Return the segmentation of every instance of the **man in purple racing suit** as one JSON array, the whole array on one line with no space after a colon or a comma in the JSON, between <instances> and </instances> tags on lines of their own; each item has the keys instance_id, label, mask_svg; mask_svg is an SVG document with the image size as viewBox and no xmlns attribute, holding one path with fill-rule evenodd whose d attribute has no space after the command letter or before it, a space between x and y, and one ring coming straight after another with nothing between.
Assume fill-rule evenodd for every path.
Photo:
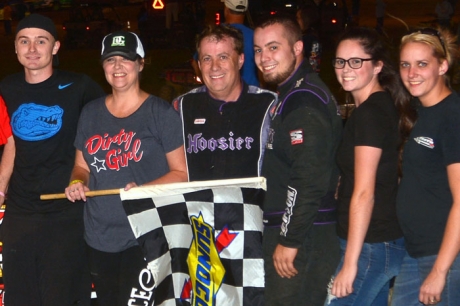
<instances>
[{"instance_id":1,"label":"man in purple racing suit","mask_svg":"<svg viewBox=\"0 0 460 306\"><path fill-rule=\"evenodd\" d=\"M277 85L279 94L279 103L272 119L269 139L264 157L262 174L267 178L267 192L264 203L264 220L265 224L263 244L265 267L265 305L297 305L320 306L324 303L328 281L334 272L339 260L339 243L336 236L335 221L335 192L338 180L338 171L335 161L335 156L342 130L342 123L335 100L326 86L303 57L303 46L301 30L296 22L284 17L273 16L260 24L255 30L254 43L256 63L267 83Z\"/></svg>"}]
</instances>

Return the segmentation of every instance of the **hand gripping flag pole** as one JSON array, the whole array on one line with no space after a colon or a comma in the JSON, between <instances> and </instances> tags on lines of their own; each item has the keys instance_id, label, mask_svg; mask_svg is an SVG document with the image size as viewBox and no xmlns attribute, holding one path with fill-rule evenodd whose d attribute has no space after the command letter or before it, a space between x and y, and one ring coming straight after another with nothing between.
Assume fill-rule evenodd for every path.
<instances>
[{"instance_id":1,"label":"hand gripping flag pole","mask_svg":"<svg viewBox=\"0 0 460 306\"><path fill-rule=\"evenodd\" d=\"M122 189L108 189L106 190L88 191L84 193L88 197L100 196L105 195L119 195ZM40 195L40 199L43 200L65 199L66 197L65 193L58 193L54 194L44 194Z\"/></svg>"}]
</instances>

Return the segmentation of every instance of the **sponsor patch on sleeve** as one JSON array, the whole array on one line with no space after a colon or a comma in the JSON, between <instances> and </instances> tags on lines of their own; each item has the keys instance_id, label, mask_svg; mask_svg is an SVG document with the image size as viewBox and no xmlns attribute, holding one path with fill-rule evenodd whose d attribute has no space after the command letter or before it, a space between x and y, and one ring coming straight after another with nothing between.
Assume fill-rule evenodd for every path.
<instances>
[{"instance_id":1,"label":"sponsor patch on sleeve","mask_svg":"<svg viewBox=\"0 0 460 306\"><path fill-rule=\"evenodd\" d=\"M290 131L291 143L293 145L302 144L303 142L303 131L302 129L298 129L296 130Z\"/></svg>"},{"instance_id":2,"label":"sponsor patch on sleeve","mask_svg":"<svg viewBox=\"0 0 460 306\"><path fill-rule=\"evenodd\" d=\"M288 228L291 218L293 214L294 208L296 204L297 190L289 186L288 187L286 205L285 211L282 218L281 230L280 235L286 237L287 233L288 233Z\"/></svg>"}]
</instances>

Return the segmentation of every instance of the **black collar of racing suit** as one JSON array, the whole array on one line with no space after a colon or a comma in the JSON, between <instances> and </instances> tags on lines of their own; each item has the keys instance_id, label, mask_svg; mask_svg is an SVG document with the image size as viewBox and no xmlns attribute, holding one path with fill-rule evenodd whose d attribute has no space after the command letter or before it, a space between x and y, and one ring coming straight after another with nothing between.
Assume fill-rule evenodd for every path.
<instances>
[{"instance_id":1,"label":"black collar of racing suit","mask_svg":"<svg viewBox=\"0 0 460 306\"><path fill-rule=\"evenodd\" d=\"M303 60L299 66L291 76L285 81L279 85L277 89L279 97L279 101L283 101L287 94L291 92L295 85L296 85L297 81L304 78L306 74L310 73L314 73L314 72L310 65L307 61Z\"/></svg>"}]
</instances>

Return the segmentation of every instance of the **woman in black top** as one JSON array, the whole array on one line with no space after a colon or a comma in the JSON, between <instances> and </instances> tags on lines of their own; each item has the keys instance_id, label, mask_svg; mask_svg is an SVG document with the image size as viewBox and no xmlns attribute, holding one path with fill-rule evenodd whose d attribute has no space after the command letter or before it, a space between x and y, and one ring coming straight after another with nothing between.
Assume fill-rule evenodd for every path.
<instances>
[{"instance_id":1,"label":"woman in black top","mask_svg":"<svg viewBox=\"0 0 460 306\"><path fill-rule=\"evenodd\" d=\"M351 94L356 106L346 124L342 141L339 147L337 159L341 172L341 176L338 194L338 234L341 242L342 258L331 285L326 305L387 305L391 278L398 274L404 253L404 240L396 218L395 203L398 184L398 162L400 138L398 105L410 99L390 61L386 45L381 41L376 31L365 28L352 28L340 38L333 64L337 78L343 89Z\"/></svg>"},{"instance_id":2,"label":"woman in black top","mask_svg":"<svg viewBox=\"0 0 460 306\"><path fill-rule=\"evenodd\" d=\"M396 280L393 298L393 305L419 305L420 302L426 305L460 305L460 299L460 162L460 99L448 85L447 71L454 61L458 47L453 36L447 31L425 28L403 37L400 49L400 74L404 84L414 98L417 109L418 118L404 147L402 177L397 198L397 210L398 218L406 240L407 253L404 259L400 274Z\"/></svg>"}]
</instances>

